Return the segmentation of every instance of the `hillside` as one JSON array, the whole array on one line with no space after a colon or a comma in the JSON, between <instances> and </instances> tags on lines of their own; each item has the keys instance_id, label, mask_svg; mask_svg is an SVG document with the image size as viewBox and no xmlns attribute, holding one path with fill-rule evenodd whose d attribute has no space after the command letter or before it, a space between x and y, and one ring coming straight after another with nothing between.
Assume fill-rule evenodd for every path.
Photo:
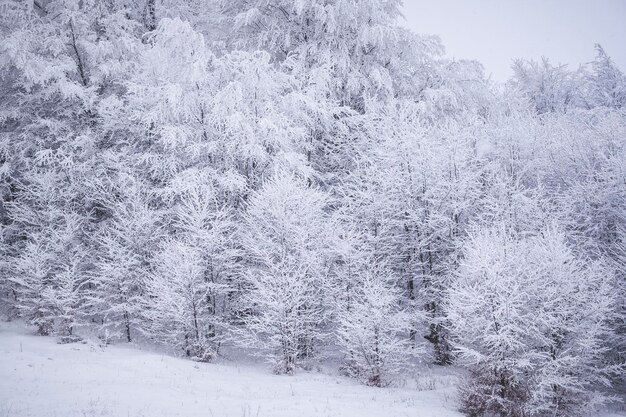
<instances>
[{"instance_id":1,"label":"hillside","mask_svg":"<svg viewBox=\"0 0 626 417\"><path fill-rule=\"evenodd\" d=\"M301 372L292 377L273 375L266 367L198 363L142 350L137 347L111 346L104 349L92 342L60 345L52 338L34 336L18 323L0 323L0 417L93 416L156 417L166 416L205 417L326 417L371 416L456 417L462 415L454 410L454 388L450 386L421 391L416 388L367 388L352 379L312 372ZM422 378L422 388L433 388L433 383Z\"/></svg>"}]
</instances>

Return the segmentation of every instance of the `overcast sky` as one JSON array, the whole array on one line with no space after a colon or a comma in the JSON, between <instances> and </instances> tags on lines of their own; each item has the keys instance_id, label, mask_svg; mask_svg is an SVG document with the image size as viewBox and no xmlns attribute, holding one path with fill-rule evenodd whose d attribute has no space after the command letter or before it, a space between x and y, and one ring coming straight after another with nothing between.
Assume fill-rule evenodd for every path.
<instances>
[{"instance_id":1,"label":"overcast sky","mask_svg":"<svg viewBox=\"0 0 626 417\"><path fill-rule=\"evenodd\" d=\"M592 60L595 55L594 44L599 42L622 70L626 71L626 0L404 0L404 25L419 33L435 34L441 37L449 57L476 59L484 65L486 74L497 80L506 80L512 73L510 68L512 59L520 57L538 59L545 55L554 64L561 63L577 69L578 64Z\"/></svg>"}]
</instances>

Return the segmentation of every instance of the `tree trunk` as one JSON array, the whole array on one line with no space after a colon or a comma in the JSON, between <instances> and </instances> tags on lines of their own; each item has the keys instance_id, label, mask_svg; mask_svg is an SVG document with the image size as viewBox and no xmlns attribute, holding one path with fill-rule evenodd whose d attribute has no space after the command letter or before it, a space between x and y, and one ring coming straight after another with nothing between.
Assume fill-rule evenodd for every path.
<instances>
[{"instance_id":1,"label":"tree trunk","mask_svg":"<svg viewBox=\"0 0 626 417\"><path fill-rule=\"evenodd\" d=\"M129 315L127 311L125 311L123 317L124 317L125 327L127 342L132 342L131 337L130 324Z\"/></svg>"}]
</instances>

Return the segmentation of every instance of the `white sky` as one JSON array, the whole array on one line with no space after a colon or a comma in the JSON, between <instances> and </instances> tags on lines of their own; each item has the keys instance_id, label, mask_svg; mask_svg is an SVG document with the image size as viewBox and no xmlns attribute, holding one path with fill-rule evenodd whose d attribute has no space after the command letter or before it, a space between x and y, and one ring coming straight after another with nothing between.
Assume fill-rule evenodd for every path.
<instances>
[{"instance_id":1,"label":"white sky","mask_svg":"<svg viewBox=\"0 0 626 417\"><path fill-rule=\"evenodd\" d=\"M484 65L486 75L491 75L496 80L504 81L512 74L511 63L513 58L528 58L539 59L544 55L554 64L568 64L573 70L581 63L591 61L595 55L594 44L599 42L622 70L626 72L626 0L404 0L405 26L419 33L440 35L449 57L476 59Z\"/></svg>"}]
</instances>

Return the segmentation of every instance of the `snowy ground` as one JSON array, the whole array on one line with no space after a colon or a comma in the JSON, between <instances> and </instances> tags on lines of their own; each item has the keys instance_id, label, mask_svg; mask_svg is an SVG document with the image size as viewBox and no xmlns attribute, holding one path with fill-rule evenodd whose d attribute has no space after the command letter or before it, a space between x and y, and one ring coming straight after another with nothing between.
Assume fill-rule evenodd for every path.
<instances>
[{"instance_id":1,"label":"snowy ground","mask_svg":"<svg viewBox=\"0 0 626 417\"><path fill-rule=\"evenodd\" d=\"M370 388L348 378L304 371L293 377L272 375L267 368L260 366L221 364L202 364L121 345L102 349L96 343L60 345L52 338L32 336L20 323L0 323L0 417L53 416L61 417L84 416L156 417L164 416L241 417L367 417L372 416L461 417L455 409L453 377L420 377L412 388Z\"/></svg>"},{"instance_id":2,"label":"snowy ground","mask_svg":"<svg viewBox=\"0 0 626 417\"><path fill-rule=\"evenodd\" d=\"M454 401L456 377L452 368L433 368L406 382L407 388L370 388L348 378L315 372L301 372L294 377L272 375L263 365L201 364L124 345L102 348L92 342L63 345L56 344L55 338L35 336L20 323L0 322L0 417L99 417L103 416L136 417L195 417L401 417L460 417ZM623 405L617 405L617 412L603 414L596 417L626 417Z\"/></svg>"}]
</instances>

